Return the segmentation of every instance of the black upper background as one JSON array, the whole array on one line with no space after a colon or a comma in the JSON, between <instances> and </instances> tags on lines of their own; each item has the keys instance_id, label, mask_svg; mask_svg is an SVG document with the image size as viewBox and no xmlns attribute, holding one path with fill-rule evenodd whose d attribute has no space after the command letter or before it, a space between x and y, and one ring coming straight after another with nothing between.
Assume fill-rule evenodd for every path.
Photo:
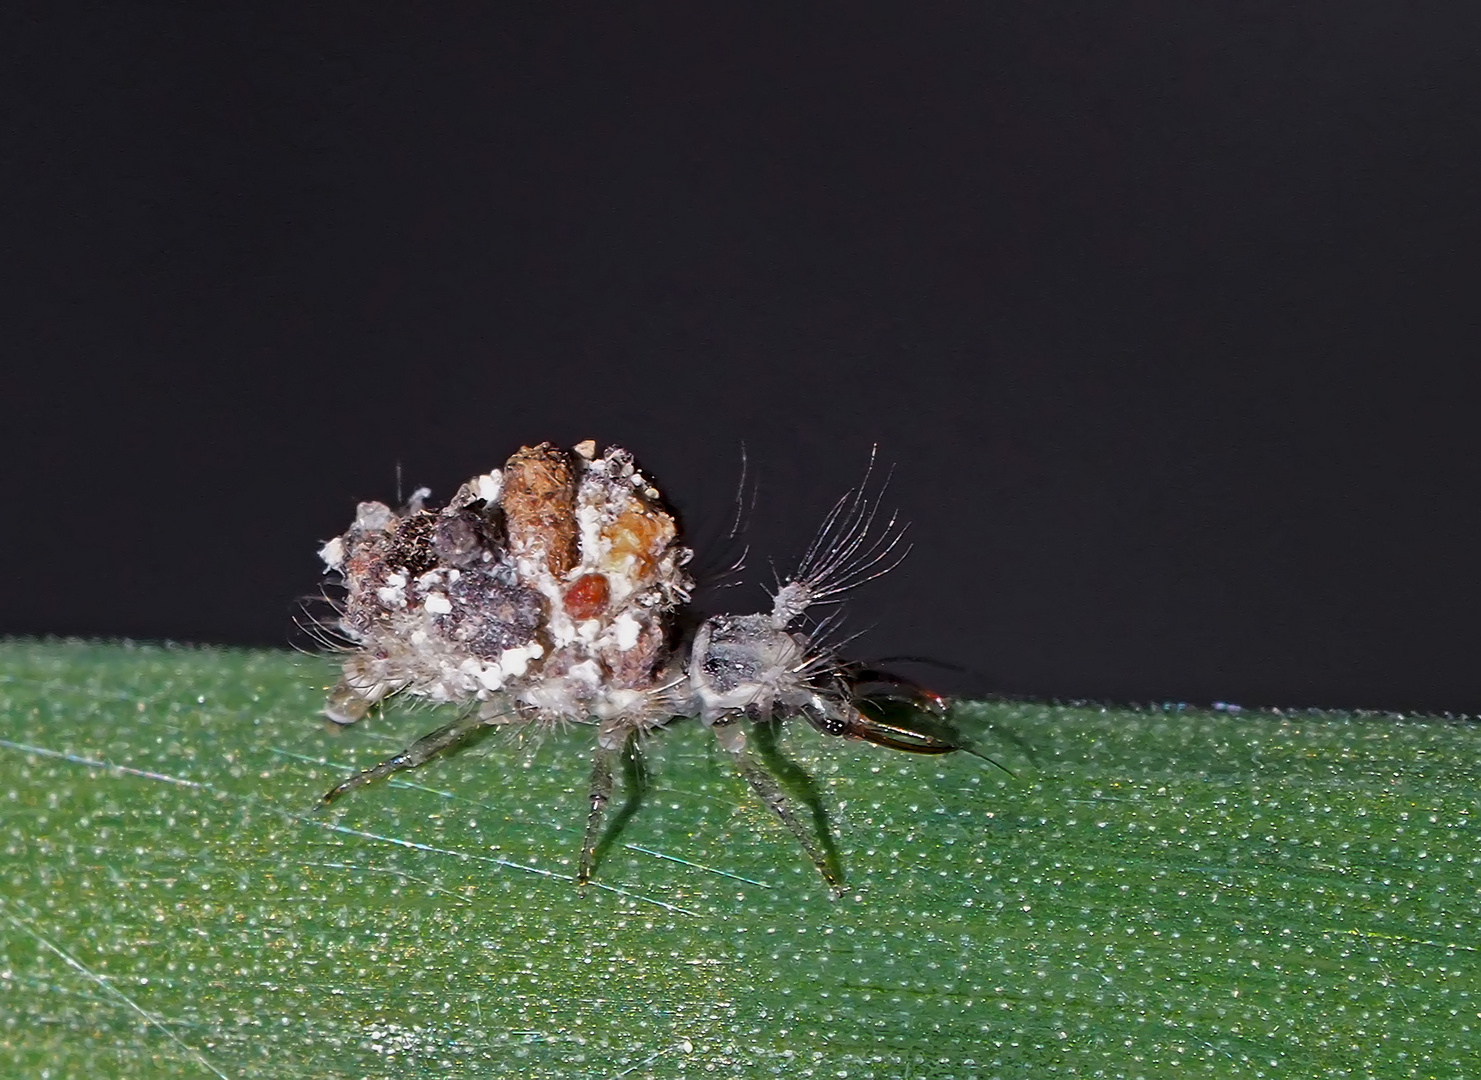
<instances>
[{"instance_id":1,"label":"black upper background","mask_svg":"<svg viewBox=\"0 0 1481 1080\"><path fill-rule=\"evenodd\" d=\"M861 477L871 444L896 467L889 498L913 524L914 554L852 604L862 654L920 653L973 669L931 677L946 688L1056 697L1481 710L1481 485L1473 393L1481 223L1481 6L1354 2L1133 4L739 5L648 5L510 13L507 5L247 5L9 6L3 18L0 309L4 330L0 633L100 635L284 645L295 598L318 587L317 543L344 529L359 498L395 498L396 470L442 497L525 442L595 440L629 447L701 534L722 532L745 443L761 490L748 534L758 578L793 559L834 497ZM724 597L746 609L765 601L755 585Z\"/></svg>"}]
</instances>

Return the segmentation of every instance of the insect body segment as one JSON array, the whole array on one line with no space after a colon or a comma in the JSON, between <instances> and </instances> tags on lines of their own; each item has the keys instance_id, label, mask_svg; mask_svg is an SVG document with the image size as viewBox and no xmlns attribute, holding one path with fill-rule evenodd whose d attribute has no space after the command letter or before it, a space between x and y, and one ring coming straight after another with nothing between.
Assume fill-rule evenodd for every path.
<instances>
[{"instance_id":1,"label":"insect body segment","mask_svg":"<svg viewBox=\"0 0 1481 1080\"><path fill-rule=\"evenodd\" d=\"M795 815L780 785L747 747L746 722L802 716L819 731L918 753L948 753L957 743L892 716L892 704L917 713L939 707L939 701L907 683L842 661L831 638L834 619L806 627L806 613L898 564L904 530L891 518L878 530L879 496L868 497L867 481L836 504L796 572L774 589L771 612L710 617L686 635L680 616L693 584L684 570L693 553L679 543L676 521L626 451L613 447L598 457L590 441L568 452L547 444L522 448L500 469L468 481L442 510L425 509L421 491L400 512L376 502L361 503L350 529L321 549L327 568L343 576L345 593L336 628L353 644L324 712L337 723L350 724L394 693L463 705L459 718L327 793L326 803L352 788L423 763L485 724L578 722L597 725L588 818L576 881L588 881L613 781L613 760L641 735L683 716L694 716L711 729L762 802L792 831L837 896L842 879L816 836Z\"/></svg>"}]
</instances>

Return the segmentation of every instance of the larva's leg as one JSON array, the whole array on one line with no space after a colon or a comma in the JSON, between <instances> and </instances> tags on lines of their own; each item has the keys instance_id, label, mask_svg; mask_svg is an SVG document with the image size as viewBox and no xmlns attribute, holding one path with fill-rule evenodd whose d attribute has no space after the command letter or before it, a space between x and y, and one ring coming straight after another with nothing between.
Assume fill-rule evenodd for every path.
<instances>
[{"instance_id":1,"label":"larva's leg","mask_svg":"<svg viewBox=\"0 0 1481 1080\"><path fill-rule=\"evenodd\" d=\"M394 694L404 686L404 682L378 680L372 677L351 678L351 671L357 666L353 656L346 664L346 672L329 692L323 714L337 725L347 726L363 719L373 707Z\"/></svg>"},{"instance_id":2,"label":"larva's leg","mask_svg":"<svg viewBox=\"0 0 1481 1080\"><path fill-rule=\"evenodd\" d=\"M643 760L638 732L630 728L617 727L610 736L605 732L600 738L594 756L591 784L591 804L577 876L577 884L584 887L588 883L597 864L631 817L636 813L648 788L648 774ZM619 756L622 762L627 795L621 807L609 818L604 815L613 790L613 763ZM613 737L619 741L613 746Z\"/></svg>"},{"instance_id":3,"label":"larva's leg","mask_svg":"<svg viewBox=\"0 0 1481 1080\"><path fill-rule=\"evenodd\" d=\"M747 748L745 734L739 724L717 725L714 730L720 742L731 754L738 771L765 805L772 811L793 834L803 849L815 865L827 884L832 898L837 899L843 895L844 884L826 850L803 821L798 818L775 776L756 760Z\"/></svg>"},{"instance_id":4,"label":"larva's leg","mask_svg":"<svg viewBox=\"0 0 1481 1080\"><path fill-rule=\"evenodd\" d=\"M339 784L322 797L321 804L328 804L351 790L406 769L416 768L463 739L484 723L475 709L463 713L450 723L418 739L400 753L358 773Z\"/></svg>"},{"instance_id":5,"label":"larva's leg","mask_svg":"<svg viewBox=\"0 0 1481 1080\"><path fill-rule=\"evenodd\" d=\"M613 777L612 764L617 751L603 746L599 743L593 754L593 765L589 788L590 807L580 855L576 880L578 887L584 888L590 880L594 864L594 857L607 804L610 800L613 788Z\"/></svg>"}]
</instances>

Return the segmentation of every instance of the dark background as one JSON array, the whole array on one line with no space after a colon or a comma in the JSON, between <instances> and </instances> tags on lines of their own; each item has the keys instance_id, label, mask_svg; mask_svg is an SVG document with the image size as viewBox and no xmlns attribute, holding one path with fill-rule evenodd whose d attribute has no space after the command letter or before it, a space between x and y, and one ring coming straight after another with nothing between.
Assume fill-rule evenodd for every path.
<instances>
[{"instance_id":1,"label":"dark background","mask_svg":"<svg viewBox=\"0 0 1481 1080\"><path fill-rule=\"evenodd\" d=\"M973 669L930 676L946 688L1062 698L1481 710L1480 483L1474 395L1481 176L1481 6L1353 2L1165 3L775 6L667 5L512 14L502 5L369 6L7 5L0 48L4 365L0 633L126 636L284 646L295 600L318 586L317 544L345 528L358 498L395 498L396 470L442 497L525 442L594 439L631 448L699 532L723 531L745 442L761 490L749 536L755 569L792 560L835 495L859 479L872 444L897 465L890 498L913 523L914 554L852 605L862 654L921 653ZM747 609L765 600L755 587L725 597Z\"/></svg>"}]
</instances>

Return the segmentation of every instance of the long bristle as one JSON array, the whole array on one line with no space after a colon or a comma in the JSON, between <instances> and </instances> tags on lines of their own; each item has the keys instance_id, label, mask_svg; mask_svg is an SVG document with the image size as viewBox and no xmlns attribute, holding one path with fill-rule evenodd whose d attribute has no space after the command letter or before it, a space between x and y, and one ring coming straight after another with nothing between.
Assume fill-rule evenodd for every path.
<instances>
[{"instance_id":1,"label":"long bristle","mask_svg":"<svg viewBox=\"0 0 1481 1080\"><path fill-rule=\"evenodd\" d=\"M913 545L903 544L909 525L901 523L895 512L879 527L883 502L893 471L887 474L877 490L871 494L871 481L875 466L876 450L872 450L863 480L833 504L795 571L785 582L779 581L774 591L776 618L789 621L813 605L835 603L844 594L895 569L909 554Z\"/></svg>"}]
</instances>

